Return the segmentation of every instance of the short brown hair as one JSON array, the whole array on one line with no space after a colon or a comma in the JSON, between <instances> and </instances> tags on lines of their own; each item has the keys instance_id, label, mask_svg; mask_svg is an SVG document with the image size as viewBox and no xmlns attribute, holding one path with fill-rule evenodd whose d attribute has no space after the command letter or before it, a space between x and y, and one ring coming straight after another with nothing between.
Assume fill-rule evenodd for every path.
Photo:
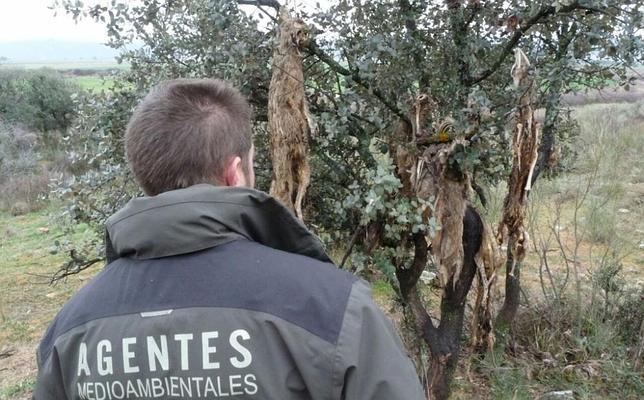
<instances>
[{"instance_id":1,"label":"short brown hair","mask_svg":"<svg viewBox=\"0 0 644 400\"><path fill-rule=\"evenodd\" d=\"M224 81L208 79L176 79L161 84L153 89L136 108L127 126L125 137L125 146L128 162L137 180L147 195L156 195L163 192L191 186L200 183L216 183L220 181L226 163L231 157L241 156L244 167L252 145L251 134L250 107L240 92Z\"/></svg>"}]
</instances>

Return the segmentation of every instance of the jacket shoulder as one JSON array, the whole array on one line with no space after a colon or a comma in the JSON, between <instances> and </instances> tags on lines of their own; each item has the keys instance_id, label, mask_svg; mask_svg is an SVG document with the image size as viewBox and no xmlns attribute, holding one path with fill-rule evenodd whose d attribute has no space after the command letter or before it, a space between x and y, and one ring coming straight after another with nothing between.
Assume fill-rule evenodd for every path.
<instances>
[{"instance_id":1,"label":"jacket shoulder","mask_svg":"<svg viewBox=\"0 0 644 400\"><path fill-rule=\"evenodd\" d=\"M121 258L111 263L68 301L53 321L41 342L38 353L39 359L45 361L58 337L76 327L97 319L162 310L202 307L213 308L230 308L267 313L299 327L330 343L337 343L355 277L331 264L305 256L277 250L246 240L240 240L194 253L148 260Z\"/></svg>"},{"instance_id":2,"label":"jacket shoulder","mask_svg":"<svg viewBox=\"0 0 644 400\"><path fill-rule=\"evenodd\" d=\"M348 272L339 269L333 264L324 262L305 256L273 249L254 242L244 241L236 241L223 250L230 252L229 259L237 261L236 267L226 270L230 275L227 280L247 287L256 294L246 297L250 302L261 301L263 310L298 325L331 343L335 343L339 334L351 291L357 278ZM255 307L246 303L239 308Z\"/></svg>"}]
</instances>

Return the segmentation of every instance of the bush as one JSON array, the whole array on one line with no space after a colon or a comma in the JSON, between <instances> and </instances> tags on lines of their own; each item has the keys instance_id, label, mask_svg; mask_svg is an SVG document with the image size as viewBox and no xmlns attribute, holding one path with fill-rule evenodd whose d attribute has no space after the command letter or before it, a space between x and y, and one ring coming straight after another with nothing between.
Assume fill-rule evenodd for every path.
<instances>
[{"instance_id":1,"label":"bush","mask_svg":"<svg viewBox=\"0 0 644 400\"><path fill-rule=\"evenodd\" d=\"M576 399L596 399L600 398L623 399L636 399L644 388L644 381L634 365L633 359L629 352L629 345L636 344L641 320L641 302L636 306L636 300L622 303L607 315L586 305L579 311L572 296L563 298L558 302L535 302L530 308L523 308L517 316L513 330L514 343L512 347L514 358L487 357L481 364L480 371L490 382L492 398L539 398L544 387L554 390L574 390ZM631 337L624 337L624 323L628 326Z\"/></svg>"},{"instance_id":2,"label":"bush","mask_svg":"<svg viewBox=\"0 0 644 400\"><path fill-rule=\"evenodd\" d=\"M75 105L74 107L73 95L78 89L74 84L54 71L44 69L36 71L14 70L4 70L0 71L0 118L11 123L24 125L32 130L43 132L56 131L64 131L70 126L74 116Z\"/></svg>"},{"instance_id":3,"label":"bush","mask_svg":"<svg viewBox=\"0 0 644 400\"><path fill-rule=\"evenodd\" d=\"M642 309L642 304L644 304L644 285L640 282L634 284L626 285L623 289L622 297L618 303L615 318L615 325L624 343L631 345L636 345L641 335L640 331L644 318L644 313Z\"/></svg>"},{"instance_id":4,"label":"bush","mask_svg":"<svg viewBox=\"0 0 644 400\"><path fill-rule=\"evenodd\" d=\"M39 158L36 148L38 136L29 130L0 121L0 209L8 211L15 215L19 215L40 209L45 205L43 200L47 193L49 181L49 173L39 162Z\"/></svg>"}]
</instances>

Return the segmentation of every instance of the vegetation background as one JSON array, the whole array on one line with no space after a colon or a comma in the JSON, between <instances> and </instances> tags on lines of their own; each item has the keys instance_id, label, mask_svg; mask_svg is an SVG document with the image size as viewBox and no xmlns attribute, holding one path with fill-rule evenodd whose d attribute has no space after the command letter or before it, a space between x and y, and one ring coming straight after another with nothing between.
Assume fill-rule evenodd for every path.
<instances>
[{"instance_id":1,"label":"vegetation background","mask_svg":"<svg viewBox=\"0 0 644 400\"><path fill-rule=\"evenodd\" d=\"M508 346L480 355L467 347L471 331L466 325L462 338L463 348L453 382L452 398L530 399L557 395L561 398L640 398L644 392L643 360L644 314L644 178L644 86L641 66L632 71L617 63L606 73L604 64L576 73L577 57L554 69L546 57L541 66L544 116L552 82L564 82L565 90L558 91L558 163L546 178L539 181L529 199L528 226L531 242L523 269L521 301ZM128 65L106 65L93 69L71 64L49 69L0 68L0 399L29 398L35 377L35 347L44 330L62 304L102 267L100 223L111 211L138 192L123 165L120 135L132 105L158 78L176 76L227 76L256 97L251 98L260 111L269 77L270 41L247 28L253 24L231 7L212 12L213 2L186 2L192 12L173 22L173 27L200 22L205 33L233 32L208 53L202 50L209 39L162 35L166 27L157 28L149 43L129 53ZM311 78L306 89L322 130L313 144L314 186L308 204L309 224L328 244L338 264L343 258L370 189L390 182L386 173L370 175L364 172L383 169L373 157L375 147L391 133L396 114L382 105L372 87L365 101L365 89L313 61L304 61ZM356 17L367 29L342 33L358 76L387 87L402 86L395 109L404 109L421 82L414 69L392 72L401 60L418 50L398 38L391 43L383 32L379 39L366 21L384 11L376 5ZM392 286L392 266L359 250L352 252L346 265L373 283L375 299L404 333L406 322L399 294ZM494 137L484 140L477 155L478 175L488 197L488 207L478 207L488 221L499 221L509 163L502 151L486 151L504 145ZM138 11L122 9L122 19L105 20L113 28L115 45L131 39L147 26L128 25ZM266 152L267 133L259 111L255 144L259 147L259 185L265 189L270 181L270 164ZM443 289L429 278L418 286L428 309L437 310ZM507 62L502 68L507 72L489 84L512 99ZM448 96L452 83L440 71L428 79ZM322 12L307 17L321 26L341 25ZM477 100L485 104L498 95L490 91ZM609 29L596 40L614 43ZM513 106L510 100L497 106L502 114ZM62 272L79 272L51 284L53 278L60 278ZM209 59L223 48L224 59ZM435 266L428 265L428 278L437 273ZM99 9L92 15L98 19L108 11ZM424 347L408 338L409 348ZM361 187L354 182L362 177L368 185ZM439 66L451 60L430 59ZM451 45L449 51L432 53L453 56ZM494 300L502 302L502 287ZM557 80L544 73L553 70ZM219 19L224 14L238 19Z\"/></svg>"}]
</instances>

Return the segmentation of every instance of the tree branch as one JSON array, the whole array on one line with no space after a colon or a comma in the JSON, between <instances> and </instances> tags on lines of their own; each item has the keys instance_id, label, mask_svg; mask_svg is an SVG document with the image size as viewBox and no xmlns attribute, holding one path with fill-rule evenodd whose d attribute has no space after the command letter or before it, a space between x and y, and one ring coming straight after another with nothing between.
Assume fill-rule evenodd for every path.
<instances>
[{"instance_id":1,"label":"tree branch","mask_svg":"<svg viewBox=\"0 0 644 400\"><path fill-rule=\"evenodd\" d=\"M475 85L486 79L499 69L505 60L511 53L525 33L531 29L535 25L542 21L546 17L559 13L566 13L580 8L581 7L577 1L576 1L571 4L562 8L558 11L554 6L548 6L541 9L524 23L514 33L503 46L499 57L491 66L476 76L470 79L465 83L469 86Z\"/></svg>"},{"instance_id":2,"label":"tree branch","mask_svg":"<svg viewBox=\"0 0 644 400\"><path fill-rule=\"evenodd\" d=\"M59 281L63 280L68 277L79 273L86 269L87 269L96 264L105 261L105 258L99 257L92 259L88 259L78 256L75 250L72 249L70 252L70 259L52 276L50 280L50 284L53 284Z\"/></svg>"},{"instance_id":3,"label":"tree branch","mask_svg":"<svg viewBox=\"0 0 644 400\"><path fill-rule=\"evenodd\" d=\"M475 2L471 2L465 9L466 11L470 10L470 14L467 19L466 17L465 24L465 29L469 28L472 23L476 18L478 16L479 12L482 8L480 3Z\"/></svg>"},{"instance_id":4,"label":"tree branch","mask_svg":"<svg viewBox=\"0 0 644 400\"><path fill-rule=\"evenodd\" d=\"M464 19L463 9L461 8L460 1L445 0L449 11L449 24L453 43L455 51L452 55L452 62L457 66L459 78L465 88L469 87L468 83L471 79L470 64L468 60L468 27L469 23ZM464 105L468 95L468 91L458 91L457 101L460 105Z\"/></svg>"},{"instance_id":5,"label":"tree branch","mask_svg":"<svg viewBox=\"0 0 644 400\"><path fill-rule=\"evenodd\" d=\"M530 184L533 186L539 176L547 167L554 148L555 142L556 125L559 114L559 109L561 101L563 83L560 78L548 87L548 104L546 108L545 122L542 132L542 137L538 152L538 157L536 166ZM577 26L573 25L569 31L561 33L559 40L559 48L555 56L555 61L561 60L565 55L572 41L576 38Z\"/></svg>"},{"instance_id":6,"label":"tree branch","mask_svg":"<svg viewBox=\"0 0 644 400\"><path fill-rule=\"evenodd\" d=\"M398 4L401 12L405 17L405 26L411 41L420 40L420 33L418 30L416 21L412 14L413 10L409 0L399 0ZM430 86L430 79L426 69L421 69L421 75L419 79L419 83L422 90ZM412 58L416 65L423 65L425 56L425 51L421 51L418 49L412 53Z\"/></svg>"},{"instance_id":7,"label":"tree branch","mask_svg":"<svg viewBox=\"0 0 644 400\"><path fill-rule=\"evenodd\" d=\"M238 4L243 5L252 5L260 7L263 6L270 7L274 9L279 12L281 5L277 0L237 0Z\"/></svg>"},{"instance_id":8,"label":"tree branch","mask_svg":"<svg viewBox=\"0 0 644 400\"><path fill-rule=\"evenodd\" d=\"M374 88L356 73L349 70L341 65L321 50L314 41L310 41L306 49L309 53L316 56L334 71L350 79L354 82L366 89L376 97L384 105L397 116L404 121L411 123L405 113L379 89ZM238 4L243 5L267 6L279 11L281 4L276 0L237 0Z\"/></svg>"},{"instance_id":9,"label":"tree branch","mask_svg":"<svg viewBox=\"0 0 644 400\"><path fill-rule=\"evenodd\" d=\"M318 47L318 45L312 40L306 48L309 53L317 56L317 57L334 71L346 77L367 90L371 93L384 105L399 118L406 122L411 123L408 118L408 117L394 102L387 98L381 90L374 88L358 74L351 71L341 65Z\"/></svg>"},{"instance_id":10,"label":"tree branch","mask_svg":"<svg viewBox=\"0 0 644 400\"><path fill-rule=\"evenodd\" d=\"M361 232L363 231L364 227L360 225L359 225L354 232L351 238L348 246L339 266L340 269L343 269L345 264L347 260L351 254L355 244ZM351 267L351 271L355 271L355 267Z\"/></svg>"},{"instance_id":11,"label":"tree branch","mask_svg":"<svg viewBox=\"0 0 644 400\"><path fill-rule=\"evenodd\" d=\"M397 267L395 272L403 300L408 304L414 316L417 329L425 336L434 338L434 334L436 329L419 296L416 285L425 267L428 257L428 249L427 242L424 235L420 233L413 234L414 248L414 259L411 266L408 268Z\"/></svg>"}]
</instances>

